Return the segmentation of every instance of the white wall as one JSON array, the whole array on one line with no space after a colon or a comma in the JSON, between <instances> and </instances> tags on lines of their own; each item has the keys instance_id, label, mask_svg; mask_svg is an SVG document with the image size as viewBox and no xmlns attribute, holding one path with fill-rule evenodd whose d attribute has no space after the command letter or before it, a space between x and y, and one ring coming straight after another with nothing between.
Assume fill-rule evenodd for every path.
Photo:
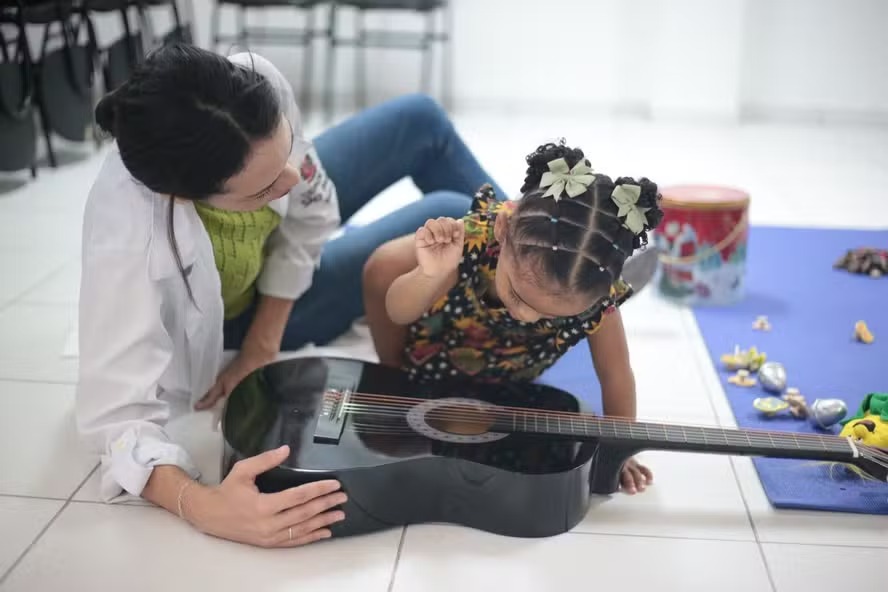
<instances>
[{"instance_id":1,"label":"white wall","mask_svg":"<svg viewBox=\"0 0 888 592\"><path fill-rule=\"evenodd\" d=\"M814 120L850 120L888 123L888 0L453 0L453 87L455 108L490 107L499 111L556 109L581 113L627 113L658 118L712 118L733 120L743 116ZM370 101L419 89L419 56L412 52L374 50L369 53ZM345 48L338 51L335 84L340 108L353 108L353 50ZM295 84L301 84L301 51L297 49L253 47L275 61ZM197 42L208 47L211 0L194 0ZM292 25L300 22L291 9L277 9L251 18L255 24ZM423 19L410 15L386 15L370 19L370 24L416 28L423 27ZM316 44L313 86L316 96L322 89L325 46ZM339 26L345 34L352 30L352 13L344 9ZM98 26L103 37L117 26L114 20L103 19ZM326 23L327 7L316 9L318 25ZM228 28L234 23L232 11L222 21Z\"/></svg>"},{"instance_id":2,"label":"white wall","mask_svg":"<svg viewBox=\"0 0 888 592\"><path fill-rule=\"evenodd\" d=\"M827 117L885 121L888 117L888 5L885 0L749 0L747 8L747 29L744 42L743 103L750 112L801 118Z\"/></svg>"}]
</instances>

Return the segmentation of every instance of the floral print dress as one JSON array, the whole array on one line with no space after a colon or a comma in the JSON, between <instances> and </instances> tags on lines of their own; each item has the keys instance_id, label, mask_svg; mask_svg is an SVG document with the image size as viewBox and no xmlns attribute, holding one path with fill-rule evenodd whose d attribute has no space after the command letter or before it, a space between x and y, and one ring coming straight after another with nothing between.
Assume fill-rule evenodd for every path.
<instances>
[{"instance_id":1,"label":"floral print dress","mask_svg":"<svg viewBox=\"0 0 888 592\"><path fill-rule=\"evenodd\" d=\"M603 317L632 296L632 289L622 278L612 284L609 296L578 316L524 322L514 319L502 305L491 306L484 297L494 282L500 247L494 236L494 223L497 215L512 215L517 204L513 201L498 201L490 185L485 185L476 195L469 213L464 217L465 237L457 284L419 319L409 326L404 368L410 378L416 382L461 379L490 382L535 380L573 346L599 329Z\"/></svg>"}]
</instances>

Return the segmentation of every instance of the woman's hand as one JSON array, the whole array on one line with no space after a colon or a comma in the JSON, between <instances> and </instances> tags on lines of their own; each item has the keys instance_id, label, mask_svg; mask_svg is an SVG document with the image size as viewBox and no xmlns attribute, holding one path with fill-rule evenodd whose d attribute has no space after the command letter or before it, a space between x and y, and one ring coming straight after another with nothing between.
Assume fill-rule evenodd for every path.
<instances>
[{"instance_id":1,"label":"woman's hand","mask_svg":"<svg viewBox=\"0 0 888 592\"><path fill-rule=\"evenodd\" d=\"M276 360L277 352L273 350L254 347L245 342L244 347L220 374L215 383L209 390L195 405L195 410L203 410L213 407L218 400L225 398L233 391L236 386L255 370Z\"/></svg>"},{"instance_id":2,"label":"woman's hand","mask_svg":"<svg viewBox=\"0 0 888 592\"><path fill-rule=\"evenodd\" d=\"M628 460L622 468L620 481L623 490L629 495L644 491L647 486L652 483L653 477L651 470L645 466L640 464L634 457Z\"/></svg>"},{"instance_id":3,"label":"woman's hand","mask_svg":"<svg viewBox=\"0 0 888 592\"><path fill-rule=\"evenodd\" d=\"M183 504L184 516L200 531L220 538L261 547L294 547L331 537L331 531L326 527L345 518L342 511L331 509L344 503L347 498L339 489L341 484L334 480L319 481L271 494L261 494L255 484L255 478L260 474L281 464L289 455L289 447L285 446L238 462L221 484L215 487L194 490L190 496L186 490Z\"/></svg>"},{"instance_id":4,"label":"woman's hand","mask_svg":"<svg viewBox=\"0 0 888 592\"><path fill-rule=\"evenodd\" d=\"M437 278L447 275L457 267L462 257L465 231L463 221L450 218L442 217L428 220L425 225L418 230L415 235L416 258L423 275L432 278Z\"/></svg>"}]
</instances>

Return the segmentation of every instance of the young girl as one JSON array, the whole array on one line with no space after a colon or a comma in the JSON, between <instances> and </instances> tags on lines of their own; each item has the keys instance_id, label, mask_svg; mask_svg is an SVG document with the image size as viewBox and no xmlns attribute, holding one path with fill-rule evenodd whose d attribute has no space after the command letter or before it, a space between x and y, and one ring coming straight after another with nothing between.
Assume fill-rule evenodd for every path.
<instances>
[{"instance_id":1,"label":"young girl","mask_svg":"<svg viewBox=\"0 0 888 592\"><path fill-rule=\"evenodd\" d=\"M528 169L520 201L499 201L489 184L480 189L468 214L460 220L441 218L430 220L413 235L395 239L380 247L366 264L364 278L365 307L373 339L382 363L404 369L417 382L465 378L478 381L535 380L582 338L586 337L601 387L605 415L635 418L635 388L625 334L618 307L632 295L632 288L620 278L624 263L634 250L647 243L647 233L662 220L657 185L646 179L619 178L615 181L592 170L582 151L562 145L545 144L527 157ZM650 471L633 460L623 466L622 489L631 494L644 489L653 477Z\"/></svg>"}]
</instances>

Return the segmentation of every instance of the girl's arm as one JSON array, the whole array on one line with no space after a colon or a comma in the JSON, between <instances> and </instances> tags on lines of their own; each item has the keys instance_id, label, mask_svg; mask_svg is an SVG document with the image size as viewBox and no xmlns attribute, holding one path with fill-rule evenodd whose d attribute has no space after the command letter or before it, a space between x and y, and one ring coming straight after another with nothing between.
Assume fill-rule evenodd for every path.
<instances>
[{"instance_id":1,"label":"girl's arm","mask_svg":"<svg viewBox=\"0 0 888 592\"><path fill-rule=\"evenodd\" d=\"M636 385L630 362L627 340L619 309L605 317L599 330L588 337L593 363L601 385L604 415L632 420L636 419ZM645 490L653 479L652 471L631 457L624 465L621 472L620 480L623 490L630 494Z\"/></svg>"},{"instance_id":2,"label":"girl's arm","mask_svg":"<svg viewBox=\"0 0 888 592\"><path fill-rule=\"evenodd\" d=\"M619 308L604 318L599 331L587 337L593 362L601 386L603 409L605 415L636 419L636 388L634 375L631 366L628 345Z\"/></svg>"},{"instance_id":3,"label":"girl's arm","mask_svg":"<svg viewBox=\"0 0 888 592\"><path fill-rule=\"evenodd\" d=\"M421 317L432 305L455 285L464 236L460 221L449 219L429 220L416 234L396 239L382 245L370 257L364 268L363 285L365 312L376 350L382 364L397 367L401 365L408 325Z\"/></svg>"}]
</instances>

